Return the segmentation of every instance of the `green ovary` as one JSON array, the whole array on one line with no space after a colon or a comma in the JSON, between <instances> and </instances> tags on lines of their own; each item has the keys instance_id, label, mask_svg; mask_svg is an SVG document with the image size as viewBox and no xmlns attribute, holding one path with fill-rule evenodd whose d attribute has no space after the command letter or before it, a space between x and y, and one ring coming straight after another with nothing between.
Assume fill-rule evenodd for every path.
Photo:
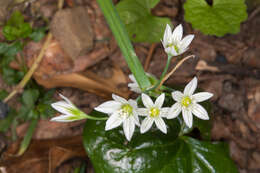
<instances>
[{"instance_id":1,"label":"green ovary","mask_svg":"<svg viewBox=\"0 0 260 173\"><path fill-rule=\"evenodd\" d=\"M121 109L123 113L130 115L132 115L133 111L133 107L132 106L128 104L123 104L125 105L122 105Z\"/></svg>"},{"instance_id":2,"label":"green ovary","mask_svg":"<svg viewBox=\"0 0 260 173\"><path fill-rule=\"evenodd\" d=\"M173 47L177 54L178 52L179 54L179 48L175 45L172 43L171 43L166 46L168 47Z\"/></svg>"},{"instance_id":3,"label":"green ovary","mask_svg":"<svg viewBox=\"0 0 260 173\"><path fill-rule=\"evenodd\" d=\"M182 106L188 107L192 102L193 101L189 98L191 97L185 96L187 97L183 97L181 101Z\"/></svg>"},{"instance_id":4,"label":"green ovary","mask_svg":"<svg viewBox=\"0 0 260 173\"><path fill-rule=\"evenodd\" d=\"M149 114L150 112L150 117L154 117L152 118L157 117L158 117L160 113L160 110L157 108L151 108Z\"/></svg>"}]
</instances>

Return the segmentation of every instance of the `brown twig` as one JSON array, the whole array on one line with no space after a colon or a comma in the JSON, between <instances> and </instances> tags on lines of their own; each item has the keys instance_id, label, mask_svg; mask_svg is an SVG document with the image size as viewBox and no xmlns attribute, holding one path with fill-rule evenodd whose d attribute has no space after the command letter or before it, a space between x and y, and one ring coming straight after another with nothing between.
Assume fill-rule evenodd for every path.
<instances>
[{"instance_id":1,"label":"brown twig","mask_svg":"<svg viewBox=\"0 0 260 173\"><path fill-rule=\"evenodd\" d=\"M43 46L38 56L34 62L32 66L28 72L26 74L22 80L9 95L5 98L3 102L6 103L8 101L15 95L23 88L24 88L24 87L30 79L33 74L39 65L42 59L46 49L50 42L52 38L52 34L50 32L47 36L47 37Z\"/></svg>"},{"instance_id":2,"label":"brown twig","mask_svg":"<svg viewBox=\"0 0 260 173\"><path fill-rule=\"evenodd\" d=\"M176 66L166 75L165 76L161 81L159 85L156 89L157 90L161 87L166 80L179 68L185 61L191 58L195 58L195 55L191 55L189 56L188 56L182 59L182 60L178 62Z\"/></svg>"},{"instance_id":3,"label":"brown twig","mask_svg":"<svg viewBox=\"0 0 260 173\"><path fill-rule=\"evenodd\" d=\"M157 45L156 43L153 43L150 47L147 57L145 61L144 68L145 71L147 71L149 67L153 53Z\"/></svg>"}]
</instances>

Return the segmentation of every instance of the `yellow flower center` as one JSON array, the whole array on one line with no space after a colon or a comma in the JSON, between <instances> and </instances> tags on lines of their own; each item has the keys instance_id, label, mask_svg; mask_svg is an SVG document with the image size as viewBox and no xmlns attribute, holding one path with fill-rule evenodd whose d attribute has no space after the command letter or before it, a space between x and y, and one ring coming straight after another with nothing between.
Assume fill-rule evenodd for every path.
<instances>
[{"instance_id":1,"label":"yellow flower center","mask_svg":"<svg viewBox=\"0 0 260 173\"><path fill-rule=\"evenodd\" d=\"M193 101L189 98L191 97L186 96L182 98L181 102L182 106L188 107L191 103Z\"/></svg>"},{"instance_id":2,"label":"yellow flower center","mask_svg":"<svg viewBox=\"0 0 260 173\"><path fill-rule=\"evenodd\" d=\"M151 108L149 113L151 118L152 117L155 118L153 117L158 117L160 113L160 110L157 108Z\"/></svg>"},{"instance_id":3,"label":"yellow flower center","mask_svg":"<svg viewBox=\"0 0 260 173\"><path fill-rule=\"evenodd\" d=\"M127 114L128 116L131 115L132 115L133 111L133 110L132 106L128 104L123 104L125 105L122 105L121 109L123 114Z\"/></svg>"}]
</instances>

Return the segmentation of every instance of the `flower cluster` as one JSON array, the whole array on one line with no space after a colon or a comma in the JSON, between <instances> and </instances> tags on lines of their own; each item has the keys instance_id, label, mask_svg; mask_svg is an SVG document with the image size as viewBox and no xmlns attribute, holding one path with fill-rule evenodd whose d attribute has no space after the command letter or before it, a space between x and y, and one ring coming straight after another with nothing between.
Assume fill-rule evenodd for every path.
<instances>
[{"instance_id":1,"label":"flower cluster","mask_svg":"<svg viewBox=\"0 0 260 173\"><path fill-rule=\"evenodd\" d=\"M172 119L181 114L186 125L191 129L193 122L193 115L201 119L205 120L209 119L208 113L199 103L211 98L214 94L207 92L201 92L194 94L197 87L197 78L195 77L186 85L183 92L177 91L172 92L172 99L176 102L170 107L163 107L165 98L165 94L163 93L158 96L154 102L147 94L143 93L133 75L128 76L132 82L128 84L130 90L140 94L144 107L139 107L136 101L131 99L127 100L112 93L113 100L107 101L96 107L95 110L106 114L110 117L106 120L105 130L107 131L118 127L122 125L125 136L128 141L130 141L134 133L136 126L140 128L140 132L143 133L147 132L155 124L160 131L166 134L167 132L167 126L163 119ZM182 39L183 31L182 25L177 26L173 32L171 31L171 27L167 24L162 43L166 53L170 56L177 56L185 52L195 35L188 35ZM66 101L61 101L52 104L52 107L62 113L62 116L52 118L52 121L58 121L65 122L89 118L95 119L96 118L85 114L74 105L65 97L61 95L61 97ZM144 117L140 124L139 116ZM147 74L150 78L156 78L150 74Z\"/></svg>"},{"instance_id":2,"label":"flower cluster","mask_svg":"<svg viewBox=\"0 0 260 173\"><path fill-rule=\"evenodd\" d=\"M209 118L207 111L200 105L198 103L206 100L212 97L214 94L207 92L201 92L193 94L197 87L197 79L195 76L186 86L183 93L179 91L172 92L172 98L177 102L170 107L163 107L165 96L164 92L154 101L147 95L143 93L141 96L144 108L138 108L136 101L132 100L128 100L128 101L121 97L114 95L112 96L114 100L112 101L108 101L95 108L95 110L108 114L110 116L106 123L105 130L109 130L117 127L123 124L123 129L126 137L129 141L133 135L135 129L135 125L140 126L140 128L140 132L143 133L147 132L152 126L154 122L157 128L161 131L166 134L167 132L167 127L163 119L164 118L171 119L175 118L182 112L183 119L186 125L191 129L193 122L193 115L199 118L204 120L208 120ZM139 124L139 120L138 116L143 116L145 117L142 122L141 125Z\"/></svg>"}]
</instances>

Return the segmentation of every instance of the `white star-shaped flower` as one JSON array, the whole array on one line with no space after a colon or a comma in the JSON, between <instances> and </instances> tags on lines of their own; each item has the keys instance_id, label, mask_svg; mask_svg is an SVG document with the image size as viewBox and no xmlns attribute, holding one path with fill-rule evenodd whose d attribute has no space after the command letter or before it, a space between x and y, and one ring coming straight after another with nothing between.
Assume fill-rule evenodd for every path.
<instances>
[{"instance_id":1,"label":"white star-shaped flower","mask_svg":"<svg viewBox=\"0 0 260 173\"><path fill-rule=\"evenodd\" d=\"M105 102L94 109L96 110L107 114L110 116L106 122L105 131L110 130L115 128L123 124L123 130L126 137L128 141L130 141L133 135L135 129L135 125L140 126L140 125L137 112L137 102L131 99L127 101L127 100L121 97L114 94L112 94L112 98L115 99L110 101Z\"/></svg>"},{"instance_id":2,"label":"white star-shaped flower","mask_svg":"<svg viewBox=\"0 0 260 173\"><path fill-rule=\"evenodd\" d=\"M142 94L142 101L145 107L146 108L138 108L138 114L141 116L146 116L141 125L141 133L144 133L148 131L152 126L155 121L155 123L158 129L159 129L164 133L166 134L167 132L166 124L162 118L166 117L168 112L169 108L162 108L164 102L165 96L165 94L163 93L156 99L155 104L152 100L148 95L144 94Z\"/></svg>"},{"instance_id":3,"label":"white star-shaped flower","mask_svg":"<svg viewBox=\"0 0 260 173\"><path fill-rule=\"evenodd\" d=\"M183 28L181 24L180 24L175 28L173 32L172 31L171 27L167 24L162 42L163 45L166 53L171 55L172 56L177 56L187 51L188 47L192 41L194 37L194 35L188 35L182 39L183 33Z\"/></svg>"},{"instance_id":4,"label":"white star-shaped flower","mask_svg":"<svg viewBox=\"0 0 260 173\"><path fill-rule=\"evenodd\" d=\"M52 118L51 121L64 122L70 122L78 120L80 120L88 118L86 114L77 108L69 99L64 96L60 94L59 95L60 97L64 99L64 100L53 103L51 105L54 109L62 113L62 115Z\"/></svg>"},{"instance_id":5,"label":"white star-shaped flower","mask_svg":"<svg viewBox=\"0 0 260 173\"><path fill-rule=\"evenodd\" d=\"M201 92L194 94L193 94L197 87L197 78L195 77L185 86L183 94L179 91L175 91L171 93L173 98L176 102L169 110L167 118L170 119L177 117L180 113L181 112L182 112L183 118L186 125L190 128L192 127L193 121L193 114L197 117L204 120L208 120L209 118L207 111L199 104L198 103L206 100L211 98L214 94L207 92Z\"/></svg>"}]
</instances>

